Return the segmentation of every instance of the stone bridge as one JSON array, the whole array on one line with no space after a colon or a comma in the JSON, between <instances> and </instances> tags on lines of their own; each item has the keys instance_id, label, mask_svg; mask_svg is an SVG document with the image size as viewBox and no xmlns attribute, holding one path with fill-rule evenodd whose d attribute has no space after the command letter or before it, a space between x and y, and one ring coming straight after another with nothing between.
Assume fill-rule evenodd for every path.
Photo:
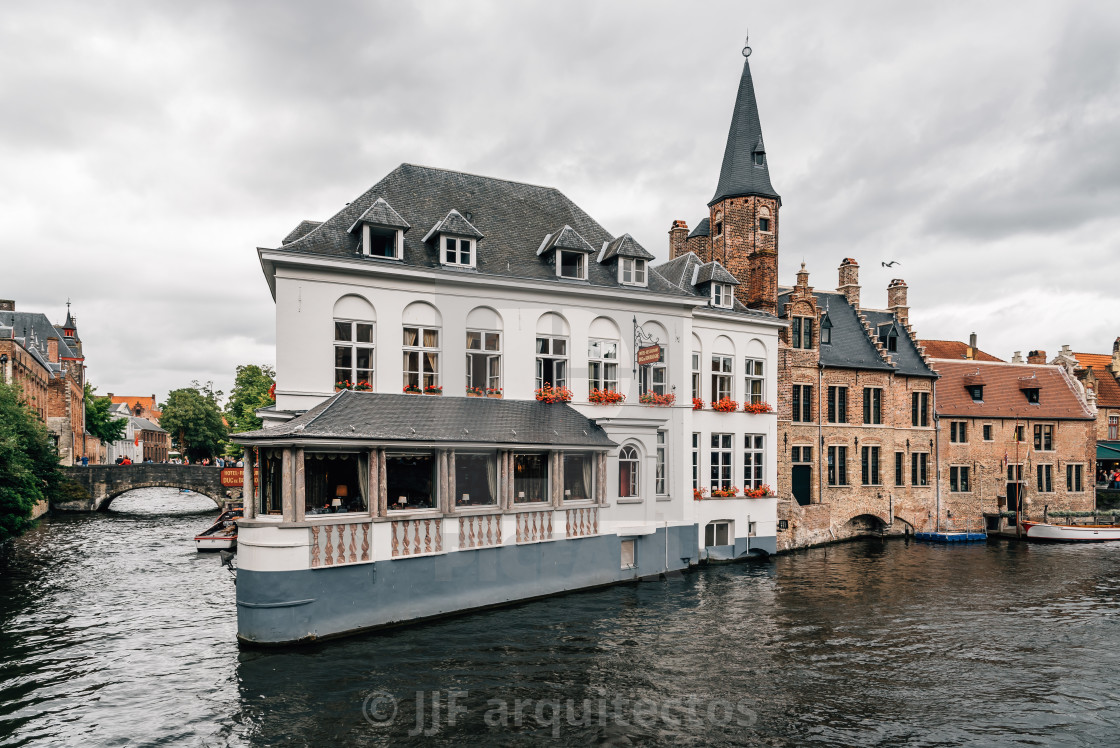
<instances>
[{"instance_id":1,"label":"stone bridge","mask_svg":"<svg viewBox=\"0 0 1120 748\"><path fill-rule=\"evenodd\" d=\"M117 496L134 489L152 487L187 489L210 498L220 509L227 498L227 488L223 487L220 480L221 468L208 466L153 463L142 463L130 465L103 465L84 467L63 467L64 474L84 489L89 496L65 501L52 502L52 508L64 511L96 511L106 509Z\"/></svg>"}]
</instances>

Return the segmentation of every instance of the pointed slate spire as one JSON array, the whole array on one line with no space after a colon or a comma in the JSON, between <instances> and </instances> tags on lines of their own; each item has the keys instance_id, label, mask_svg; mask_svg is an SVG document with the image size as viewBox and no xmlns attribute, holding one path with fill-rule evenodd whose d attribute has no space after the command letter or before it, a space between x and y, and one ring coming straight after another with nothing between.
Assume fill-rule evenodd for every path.
<instances>
[{"instance_id":1,"label":"pointed slate spire","mask_svg":"<svg viewBox=\"0 0 1120 748\"><path fill-rule=\"evenodd\" d=\"M780 200L779 196L771 185L758 111L749 62L745 60L715 196L708 204L710 206L726 198L754 195Z\"/></svg>"}]
</instances>

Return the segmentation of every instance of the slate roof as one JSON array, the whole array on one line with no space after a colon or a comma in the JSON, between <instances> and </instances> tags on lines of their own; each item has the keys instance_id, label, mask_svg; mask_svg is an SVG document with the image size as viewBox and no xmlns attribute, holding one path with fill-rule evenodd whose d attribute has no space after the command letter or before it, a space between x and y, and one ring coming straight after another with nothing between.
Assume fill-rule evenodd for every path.
<instances>
[{"instance_id":1,"label":"slate roof","mask_svg":"<svg viewBox=\"0 0 1120 748\"><path fill-rule=\"evenodd\" d=\"M610 448L616 446L601 427L567 404L548 404L531 401L423 395L387 394L344 390L307 412L279 426L235 435L237 440L282 439L343 439L437 443L485 443L534 446L556 445L595 448Z\"/></svg>"},{"instance_id":2,"label":"slate roof","mask_svg":"<svg viewBox=\"0 0 1120 748\"><path fill-rule=\"evenodd\" d=\"M322 222L309 220L304 219L281 241L281 244L288 244L307 235L314 229L322 224Z\"/></svg>"},{"instance_id":3,"label":"slate roof","mask_svg":"<svg viewBox=\"0 0 1120 748\"><path fill-rule=\"evenodd\" d=\"M927 355L931 358L942 359L958 359L967 360L968 344L961 341L927 340L921 340L920 343L926 350ZM1003 360L978 349L974 360L994 362L1004 362Z\"/></svg>"},{"instance_id":4,"label":"slate roof","mask_svg":"<svg viewBox=\"0 0 1120 748\"><path fill-rule=\"evenodd\" d=\"M655 259L653 255L646 250L627 233L625 233L607 244L601 254L599 261L604 263L616 257L629 257L650 260Z\"/></svg>"},{"instance_id":5,"label":"slate roof","mask_svg":"<svg viewBox=\"0 0 1120 748\"><path fill-rule=\"evenodd\" d=\"M132 416L129 416L134 430L143 430L167 433L160 427L154 423L144 418Z\"/></svg>"},{"instance_id":6,"label":"slate roof","mask_svg":"<svg viewBox=\"0 0 1120 748\"><path fill-rule=\"evenodd\" d=\"M706 290L702 291L692 282L697 270L704 265L695 253L689 252L653 268L660 276L683 292L708 301L710 297ZM776 316L771 313L747 308L735 298L732 308L711 307L703 308L704 313L714 313L774 320ZM715 265L722 267L717 261Z\"/></svg>"},{"instance_id":7,"label":"slate roof","mask_svg":"<svg viewBox=\"0 0 1120 748\"><path fill-rule=\"evenodd\" d=\"M513 279L529 279L540 282L571 283L558 278L551 258L535 256L544 236L567 224L597 250L616 238L557 189L411 164L402 164L312 232L272 251L343 258L370 263L389 263L427 269L441 269L437 247L425 242L417 230L405 234L403 259L399 260L361 256L358 245L359 237L347 231L378 198L382 198L413 226L426 227L438 224L452 209L472 215L470 223L486 236L477 246L477 274ZM587 286L622 289L615 268L589 261ZM657 272L650 272L646 289L626 285L627 292L642 291L665 295L694 295L666 282Z\"/></svg>"},{"instance_id":8,"label":"slate roof","mask_svg":"<svg viewBox=\"0 0 1120 748\"><path fill-rule=\"evenodd\" d=\"M723 267L719 262L714 261L709 263L701 265L697 268L693 285L698 286L702 284L715 282L718 283L725 283L733 285L740 285L738 279Z\"/></svg>"},{"instance_id":9,"label":"slate roof","mask_svg":"<svg viewBox=\"0 0 1120 748\"><path fill-rule=\"evenodd\" d=\"M718 182L714 197L709 201L708 206L726 198L753 195L774 198L780 201L780 197L771 185L767 158L761 166L754 164L753 154L764 149L756 99L748 60L744 60L744 64Z\"/></svg>"},{"instance_id":10,"label":"slate roof","mask_svg":"<svg viewBox=\"0 0 1120 748\"><path fill-rule=\"evenodd\" d=\"M378 198L355 222L347 231L353 231L360 223L368 223L386 227L402 229L406 231L412 227L382 198Z\"/></svg>"},{"instance_id":11,"label":"slate roof","mask_svg":"<svg viewBox=\"0 0 1120 748\"><path fill-rule=\"evenodd\" d=\"M596 250L573 229L567 225L547 236L536 254L541 255L557 249L579 251L592 253Z\"/></svg>"},{"instance_id":12,"label":"slate roof","mask_svg":"<svg viewBox=\"0 0 1120 748\"><path fill-rule=\"evenodd\" d=\"M905 327L898 323L893 314L889 311L871 310L864 310L863 314L874 330L883 330L888 325L892 325L898 334L896 351L890 352L896 373L913 376L931 376L931 371L923 359L917 347L916 343L912 340ZM837 329L833 327L834 337Z\"/></svg>"},{"instance_id":13,"label":"slate roof","mask_svg":"<svg viewBox=\"0 0 1120 748\"><path fill-rule=\"evenodd\" d=\"M483 234L461 214L453 208L443 219L433 226L425 237L424 241L438 234L443 234L480 239L484 238Z\"/></svg>"},{"instance_id":14,"label":"slate roof","mask_svg":"<svg viewBox=\"0 0 1120 748\"><path fill-rule=\"evenodd\" d=\"M32 340L46 361L48 353L48 337L58 337L58 346L60 359L76 359L80 358L67 344L65 338L43 313L8 311L0 311L0 325L13 328L15 337L25 337L25 332L30 344Z\"/></svg>"},{"instance_id":15,"label":"slate roof","mask_svg":"<svg viewBox=\"0 0 1120 748\"><path fill-rule=\"evenodd\" d=\"M1099 354L1073 353L1081 369L1092 370L1098 381L1097 390L1097 405L1112 408L1120 407L1120 384L1108 368L1112 361L1111 355Z\"/></svg>"},{"instance_id":16,"label":"slate roof","mask_svg":"<svg viewBox=\"0 0 1120 748\"><path fill-rule=\"evenodd\" d=\"M1094 420L1078 393L1078 387L1059 365L1026 365L995 362L948 360L935 360L934 365L941 376L937 389L936 407L939 415L975 418L1007 418L1069 420ZM966 387L967 383L979 383L984 385L984 402L974 402ZM1040 391L1039 404L1029 403L1023 392L1023 387L1037 387Z\"/></svg>"},{"instance_id":17,"label":"slate roof","mask_svg":"<svg viewBox=\"0 0 1120 748\"><path fill-rule=\"evenodd\" d=\"M688 236L688 238L701 237L708 237L710 234L710 217L705 217L698 223L696 227Z\"/></svg>"}]
</instances>

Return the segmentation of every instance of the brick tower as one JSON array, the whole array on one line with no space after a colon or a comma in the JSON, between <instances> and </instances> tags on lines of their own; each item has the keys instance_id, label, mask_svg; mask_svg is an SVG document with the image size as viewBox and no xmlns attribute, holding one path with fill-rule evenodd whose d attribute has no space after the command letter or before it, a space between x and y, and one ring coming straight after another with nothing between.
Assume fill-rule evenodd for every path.
<instances>
[{"instance_id":1,"label":"brick tower","mask_svg":"<svg viewBox=\"0 0 1120 748\"><path fill-rule=\"evenodd\" d=\"M745 60L715 196L709 201L711 259L718 261L741 281L736 291L737 299L749 308L776 314L777 298L778 244L780 197L771 185L749 60Z\"/></svg>"}]
</instances>

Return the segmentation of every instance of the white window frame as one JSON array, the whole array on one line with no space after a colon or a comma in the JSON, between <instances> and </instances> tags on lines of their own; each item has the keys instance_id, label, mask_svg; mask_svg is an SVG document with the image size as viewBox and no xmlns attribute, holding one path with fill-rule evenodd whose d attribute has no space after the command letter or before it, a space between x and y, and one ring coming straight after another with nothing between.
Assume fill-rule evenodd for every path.
<instances>
[{"instance_id":1,"label":"white window frame","mask_svg":"<svg viewBox=\"0 0 1120 748\"><path fill-rule=\"evenodd\" d=\"M733 356L723 354L712 354L711 359L712 364L711 371L711 402L717 402L724 396L732 400L734 396L733 387ZM726 382L726 388L717 385L717 380L721 384Z\"/></svg>"},{"instance_id":2,"label":"white window frame","mask_svg":"<svg viewBox=\"0 0 1120 748\"><path fill-rule=\"evenodd\" d=\"M657 431L656 436L655 488L655 496L668 496L667 453L667 431L663 429Z\"/></svg>"},{"instance_id":3,"label":"white window frame","mask_svg":"<svg viewBox=\"0 0 1120 748\"><path fill-rule=\"evenodd\" d=\"M555 261L557 277L573 280L587 280L588 257L586 252L574 250L563 250L557 249ZM579 264L579 274L574 276L564 274L562 269L565 256L577 257Z\"/></svg>"},{"instance_id":4,"label":"white window frame","mask_svg":"<svg viewBox=\"0 0 1120 748\"><path fill-rule=\"evenodd\" d=\"M745 364L744 384L745 382L744 403L759 404L765 400L765 359L744 358Z\"/></svg>"},{"instance_id":5,"label":"white window frame","mask_svg":"<svg viewBox=\"0 0 1120 748\"><path fill-rule=\"evenodd\" d=\"M410 386L409 376L413 374L417 375L418 386L422 391L429 386L441 387L442 374L440 362L441 352L442 329L438 327L425 327L417 325L404 325L402 329L402 349L403 353L402 368L403 386ZM413 345L407 345L403 343L404 330L417 330L417 343ZM424 367L427 353L435 353L435 371L431 373L425 372ZM424 346L425 332L436 332L437 345L433 347ZM409 367L409 354L417 354L418 367L415 372ZM425 380L430 376L434 376L434 381L429 383Z\"/></svg>"},{"instance_id":6,"label":"white window frame","mask_svg":"<svg viewBox=\"0 0 1120 748\"><path fill-rule=\"evenodd\" d=\"M667 380L667 366L663 363L655 363L657 364L644 365L640 367L639 376L639 384L640 394L652 393L664 396L667 392L668 387Z\"/></svg>"},{"instance_id":7,"label":"white window frame","mask_svg":"<svg viewBox=\"0 0 1120 748\"><path fill-rule=\"evenodd\" d=\"M369 371L368 381L371 387L376 389L374 378L376 373L376 323L366 320L357 320L337 318L333 320L335 363L333 370L336 384L339 380L338 349L348 349L350 358L349 373L345 379L355 383L362 380L358 374L359 371ZM368 349L369 353L369 369L359 369L357 365L358 357L358 349ZM358 341L358 325L370 325L370 341L367 345ZM350 340L339 340L337 326L341 324L349 324Z\"/></svg>"},{"instance_id":8,"label":"white window frame","mask_svg":"<svg viewBox=\"0 0 1120 748\"><path fill-rule=\"evenodd\" d=\"M692 488L695 490L700 488L700 463L701 449L700 444L701 434L698 432L692 432L692 447L691 451L692 469Z\"/></svg>"},{"instance_id":9,"label":"white window frame","mask_svg":"<svg viewBox=\"0 0 1120 748\"><path fill-rule=\"evenodd\" d=\"M708 523L705 527L705 548L732 545L734 544L734 538L731 527L732 523L730 520L715 520ZM721 539L726 542L720 543Z\"/></svg>"},{"instance_id":10,"label":"white window frame","mask_svg":"<svg viewBox=\"0 0 1120 748\"><path fill-rule=\"evenodd\" d=\"M476 239L447 234L440 234L438 247L441 264L446 267L472 268L476 268ZM448 250L445 243L449 240L454 240L456 244L455 252L456 256L456 261L447 261L447 254ZM463 242L468 245L469 259L467 263L461 262L461 256L463 252Z\"/></svg>"},{"instance_id":11,"label":"white window frame","mask_svg":"<svg viewBox=\"0 0 1120 748\"><path fill-rule=\"evenodd\" d=\"M546 382L543 377L543 361L547 359L553 361L554 379L560 380L548 382L553 388L566 387L568 379L568 370L570 342L567 336L557 335L545 335L539 334L535 336L536 382L536 388L542 388ZM564 354L554 354L556 341L563 341ZM547 347L549 351L543 352L539 351L540 341L548 341ZM555 376L557 362L563 372L562 376Z\"/></svg>"},{"instance_id":12,"label":"white window frame","mask_svg":"<svg viewBox=\"0 0 1120 748\"><path fill-rule=\"evenodd\" d=\"M376 226L372 226L367 223L362 226L362 254L365 256L380 259L385 259L400 260L403 256L404 232L400 229L394 229L386 227ZM394 244L394 254L391 256L377 255L371 253L372 245L372 238L374 229L379 232L391 231L394 235L393 246Z\"/></svg>"},{"instance_id":13,"label":"white window frame","mask_svg":"<svg viewBox=\"0 0 1120 748\"><path fill-rule=\"evenodd\" d=\"M710 441L711 447L709 455L709 489L713 491L719 489L728 489L734 486L733 462L734 444L733 433L712 433Z\"/></svg>"},{"instance_id":14,"label":"white window frame","mask_svg":"<svg viewBox=\"0 0 1120 748\"><path fill-rule=\"evenodd\" d=\"M619 391L618 363L619 344L618 340L591 338L588 342L588 384L589 392L593 389Z\"/></svg>"},{"instance_id":15,"label":"white window frame","mask_svg":"<svg viewBox=\"0 0 1120 748\"><path fill-rule=\"evenodd\" d=\"M752 490L760 488L765 482L765 434L744 434L744 472L743 479L745 489Z\"/></svg>"},{"instance_id":16,"label":"white window frame","mask_svg":"<svg viewBox=\"0 0 1120 748\"><path fill-rule=\"evenodd\" d=\"M711 303L713 307L722 308L733 308L733 294L731 290L731 284L723 283L711 283Z\"/></svg>"},{"instance_id":17,"label":"white window frame","mask_svg":"<svg viewBox=\"0 0 1120 748\"><path fill-rule=\"evenodd\" d=\"M619 284L626 285L645 287L648 281L648 268L647 261L643 258L639 258L621 257L618 264L619 272Z\"/></svg>"},{"instance_id":18,"label":"white window frame","mask_svg":"<svg viewBox=\"0 0 1120 748\"><path fill-rule=\"evenodd\" d=\"M619 499L640 499L641 482L640 478L641 468L641 456L636 447L630 444L626 444L620 449L618 457L619 476L618 495ZM622 485L622 466L624 462L632 465L629 484L625 489Z\"/></svg>"},{"instance_id":19,"label":"white window frame","mask_svg":"<svg viewBox=\"0 0 1120 748\"><path fill-rule=\"evenodd\" d=\"M691 373L692 395L694 399L702 398L702 365L701 367L702 353L699 351L693 351L691 361Z\"/></svg>"},{"instance_id":20,"label":"white window frame","mask_svg":"<svg viewBox=\"0 0 1120 748\"><path fill-rule=\"evenodd\" d=\"M478 387L484 389L502 389L502 331L470 328L466 330L466 362L467 366L466 377L466 384L467 388ZM486 372L483 383L473 382L474 367L471 360L473 356L480 356L486 359ZM494 350L486 349L487 336L497 336L498 349ZM470 338L473 333L479 335L479 348L470 348ZM492 372L492 362L495 358L497 362L497 375Z\"/></svg>"}]
</instances>

